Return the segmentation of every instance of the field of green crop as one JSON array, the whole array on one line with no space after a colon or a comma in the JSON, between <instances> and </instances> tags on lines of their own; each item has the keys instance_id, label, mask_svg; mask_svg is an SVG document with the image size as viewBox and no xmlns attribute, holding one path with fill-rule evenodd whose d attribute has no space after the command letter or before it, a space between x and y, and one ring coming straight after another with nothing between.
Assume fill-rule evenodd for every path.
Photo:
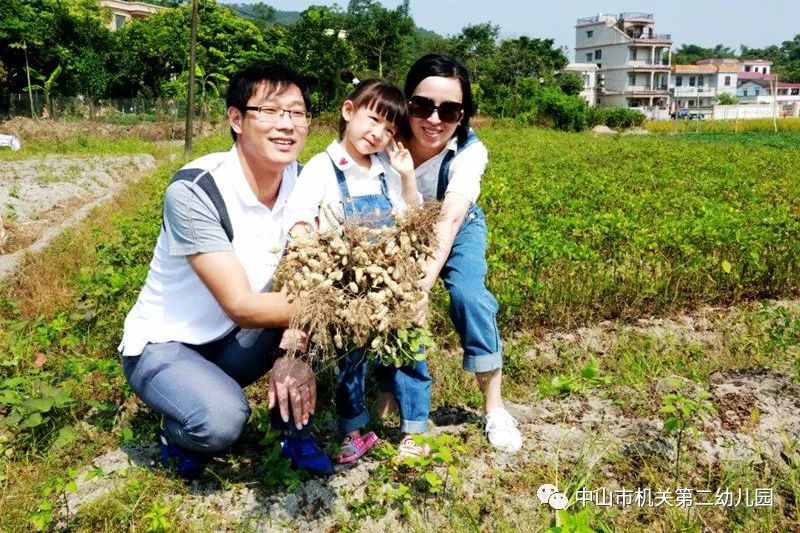
<instances>
[{"instance_id":1,"label":"field of green crop","mask_svg":"<svg viewBox=\"0 0 800 533\"><path fill-rule=\"evenodd\" d=\"M110 449L151 444L158 421L131 395L121 374L115 350L124 318L142 284L160 223L161 193L181 161L171 160L162 146L138 140L124 143L121 152L148 151L158 158L160 167L92 216L83 226L60 235L45 252L28 258L17 276L0 286L0 530L145 531L257 530L264 522L248 521L219 502L251 489L266 502L282 501L294 494L301 513L269 523L276 528L385 529L612 531L794 530L800 515L800 454L797 434L786 434L783 451L754 460L708 462L697 443L716 430L715 417L733 408L753 434L772 413L757 409L752 391L731 408L706 395L720 374L754 368L792 395L800 372L800 308L795 301L800 283L800 190L796 173L800 154L797 133L647 135L604 137L498 126L478 131L491 153L480 201L489 225L489 285L500 303L500 324L505 344L505 397L518 407L527 446L517 457L497 459L488 451L475 416L481 398L471 377L460 370L457 341L446 319L446 296L440 288L433 295L432 327L439 345L430 355L434 384L433 408L443 429L430 438L434 459L397 467L384 447L369 459L369 473L357 484L337 493L336 511L319 511L335 504L306 501L314 485L288 469L274 454L275 439L268 434L263 382L249 388L255 415L235 452L216 461L200 486L187 486L161 470L141 465L111 475L94 461ZM600 486L704 489L713 486L772 487L777 501L767 509L739 506L632 508L581 507L574 502L579 489ZM643 440L627 425L640 423L671 451L662 455L650 449L634 456L609 448L570 448L570 426L598 434L611 427L624 446ZM332 430L331 371L321 373L317 429L325 441L339 442ZM535 499L538 485L557 482L573 504L555 515ZM108 488L77 510L69 504L88 474ZM113 153L113 144L91 137L60 149L67 154ZM229 137L222 133L195 143L196 154L228 149ZM302 160L324 148L332 134L320 133L311 136ZM598 408L614 414L580 422L563 413L595 413ZM677 326L700 323L686 337ZM375 428L392 436L392 422ZM362 475L354 471L336 476L345 480ZM597 337L602 348L582 340ZM563 428L563 440L551 434ZM210 504L207 495L223 495Z\"/></svg>"}]
</instances>

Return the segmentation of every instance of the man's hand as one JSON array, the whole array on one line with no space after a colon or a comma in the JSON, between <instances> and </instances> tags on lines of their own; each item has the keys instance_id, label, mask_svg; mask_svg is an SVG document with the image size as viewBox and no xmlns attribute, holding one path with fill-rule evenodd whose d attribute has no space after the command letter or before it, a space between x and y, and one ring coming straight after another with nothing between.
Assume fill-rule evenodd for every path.
<instances>
[{"instance_id":1,"label":"man's hand","mask_svg":"<svg viewBox=\"0 0 800 533\"><path fill-rule=\"evenodd\" d=\"M277 404L282 418L285 422L289 422L290 407L297 430L308 424L310 415L314 412L316 400L316 386L314 373L308 363L296 358L281 357L276 360L270 373L268 398L270 409Z\"/></svg>"}]
</instances>

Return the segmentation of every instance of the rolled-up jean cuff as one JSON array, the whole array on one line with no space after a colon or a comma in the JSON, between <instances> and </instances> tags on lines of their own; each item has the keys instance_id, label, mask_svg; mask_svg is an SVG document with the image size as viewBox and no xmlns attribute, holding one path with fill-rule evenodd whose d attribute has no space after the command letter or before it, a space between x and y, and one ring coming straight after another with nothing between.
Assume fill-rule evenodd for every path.
<instances>
[{"instance_id":1,"label":"rolled-up jean cuff","mask_svg":"<svg viewBox=\"0 0 800 533\"><path fill-rule=\"evenodd\" d=\"M340 431L347 433L363 428L369 422L370 418L368 412L365 410L360 414L353 418L345 419L340 418L337 420L337 424Z\"/></svg>"},{"instance_id":2,"label":"rolled-up jean cuff","mask_svg":"<svg viewBox=\"0 0 800 533\"><path fill-rule=\"evenodd\" d=\"M400 432L408 434L425 433L428 429L428 420L427 419L423 420L402 420L400 424Z\"/></svg>"},{"instance_id":3,"label":"rolled-up jean cuff","mask_svg":"<svg viewBox=\"0 0 800 533\"><path fill-rule=\"evenodd\" d=\"M501 352L481 355L465 355L463 359L463 370L470 372L487 372L496 370L502 368L503 361Z\"/></svg>"}]
</instances>

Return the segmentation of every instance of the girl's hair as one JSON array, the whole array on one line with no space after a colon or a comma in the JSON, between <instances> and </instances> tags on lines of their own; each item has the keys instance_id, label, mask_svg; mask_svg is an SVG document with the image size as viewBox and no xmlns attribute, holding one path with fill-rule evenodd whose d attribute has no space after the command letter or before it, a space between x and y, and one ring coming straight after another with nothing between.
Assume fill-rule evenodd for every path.
<instances>
[{"instance_id":1,"label":"girl's hair","mask_svg":"<svg viewBox=\"0 0 800 533\"><path fill-rule=\"evenodd\" d=\"M355 110L366 107L383 116L397 127L400 134L405 137L409 131L407 103L402 91L396 86L382 79L371 78L360 82L348 96L346 100L352 101ZM348 123L342 116L339 123L339 135L341 140Z\"/></svg>"},{"instance_id":2,"label":"girl's hair","mask_svg":"<svg viewBox=\"0 0 800 533\"><path fill-rule=\"evenodd\" d=\"M424 79L432 76L457 79L461 87L463 98L462 102L464 111L463 117L456 130L459 142L463 142L468 135L470 118L474 115L475 111L470 81L468 72L464 66L449 56L438 54L429 54L422 57L412 65L406 77L404 90L407 100L411 97L417 87Z\"/></svg>"}]
</instances>

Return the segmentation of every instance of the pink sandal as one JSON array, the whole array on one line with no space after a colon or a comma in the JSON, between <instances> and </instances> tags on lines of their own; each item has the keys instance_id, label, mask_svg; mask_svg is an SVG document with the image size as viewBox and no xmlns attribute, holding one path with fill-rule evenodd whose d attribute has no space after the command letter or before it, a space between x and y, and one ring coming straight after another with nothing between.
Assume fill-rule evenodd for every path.
<instances>
[{"instance_id":1,"label":"pink sandal","mask_svg":"<svg viewBox=\"0 0 800 533\"><path fill-rule=\"evenodd\" d=\"M339 454L335 457L335 461L339 464L346 464L351 463L359 459L378 443L379 439L374 432L370 432L358 437L354 437L347 435L344 439L341 445Z\"/></svg>"}]
</instances>

